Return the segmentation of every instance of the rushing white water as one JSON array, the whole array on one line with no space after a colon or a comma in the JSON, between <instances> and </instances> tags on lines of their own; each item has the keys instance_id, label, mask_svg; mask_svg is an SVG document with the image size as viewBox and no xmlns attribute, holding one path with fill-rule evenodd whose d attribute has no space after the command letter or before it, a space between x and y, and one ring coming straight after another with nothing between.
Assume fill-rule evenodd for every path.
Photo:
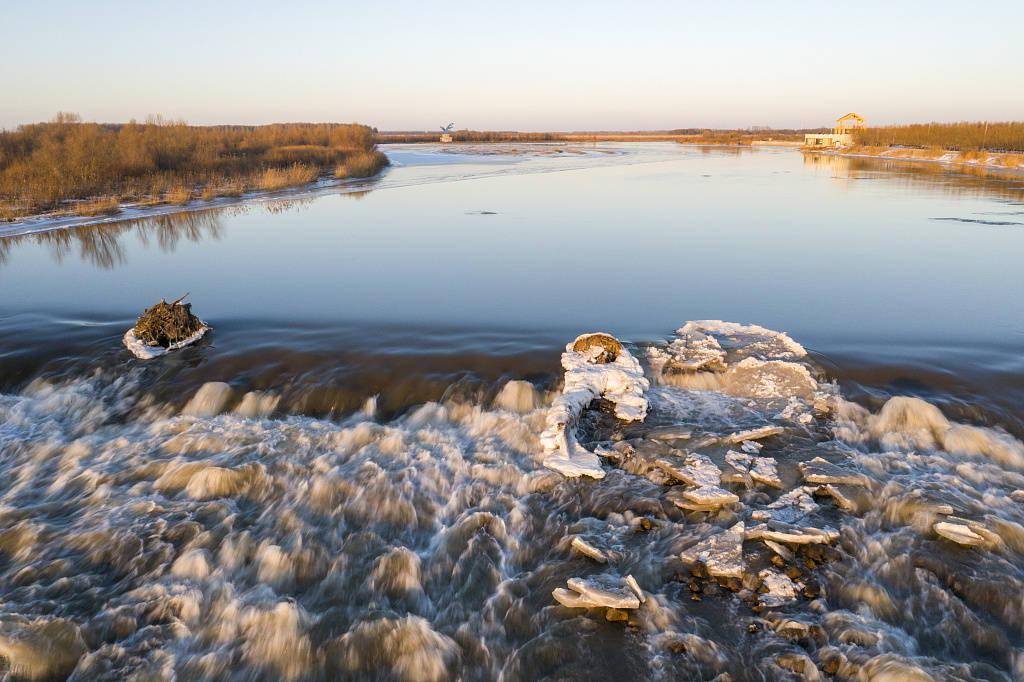
<instances>
[{"instance_id":1,"label":"rushing white water","mask_svg":"<svg viewBox=\"0 0 1024 682\"><path fill-rule=\"evenodd\" d=\"M506 383L491 401L453 399L421 405L386 423L374 420L374 405L339 422L279 413L273 392L240 394L223 382L205 384L179 411L150 397L141 369L121 376L100 372L59 383L38 379L16 395L0 395L0 659L12 675L30 679L323 679L468 680L704 678L763 679L831 674L843 679L1014 679L1024 675L1024 444L998 429L954 423L924 400L895 397L876 412L844 400L790 337L758 327L706 322L686 324L671 340L631 350L647 362L646 421L632 424L594 408L577 424L580 444L602 455L603 480L566 479L544 467L542 437L553 396L520 379ZM580 594L616 594L625 616L603 607L566 608L551 595L568 586ZM710 481L728 493L729 499L696 504L684 495Z\"/></svg>"}]
</instances>

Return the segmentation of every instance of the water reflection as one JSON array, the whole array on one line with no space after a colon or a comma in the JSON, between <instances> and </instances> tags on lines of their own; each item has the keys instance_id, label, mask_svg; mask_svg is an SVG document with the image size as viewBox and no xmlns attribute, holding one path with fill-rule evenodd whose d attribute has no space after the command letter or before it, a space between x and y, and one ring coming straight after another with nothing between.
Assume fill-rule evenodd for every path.
<instances>
[{"instance_id":1,"label":"water reflection","mask_svg":"<svg viewBox=\"0 0 1024 682\"><path fill-rule=\"evenodd\" d=\"M851 184L857 181L884 179L889 187L894 185L909 190L928 190L962 198L997 198L1016 203L1024 201L1024 178L1008 170L973 166L953 166L925 160L915 161L839 156L817 153L803 152L803 166L815 172L828 173L833 179Z\"/></svg>"},{"instance_id":2,"label":"water reflection","mask_svg":"<svg viewBox=\"0 0 1024 682\"><path fill-rule=\"evenodd\" d=\"M128 250L123 243L134 236L142 247L147 249L154 245L163 253L172 253L183 243L199 243L206 240L219 241L225 232L224 219L249 213L260 208L273 215L301 209L312 204L313 197L289 197L256 203L242 203L201 210L193 210L108 223L103 223L0 238L0 265L6 264L12 252L22 244L32 244L46 247L56 263L61 264L76 256L81 261L107 271L128 263ZM370 190L340 194L340 196L358 200L363 198Z\"/></svg>"},{"instance_id":3,"label":"water reflection","mask_svg":"<svg viewBox=\"0 0 1024 682\"><path fill-rule=\"evenodd\" d=\"M121 240L132 234L146 249L155 244L163 253L172 253L183 240L195 243L208 239L220 240L223 230L222 219L225 213L238 213L248 210L241 206L170 214L108 224L99 224L11 237L0 240L0 264L5 264L12 250L20 244L30 243L47 247L53 259L59 264L77 255L80 260L101 269L108 270L127 263L127 251Z\"/></svg>"}]
</instances>

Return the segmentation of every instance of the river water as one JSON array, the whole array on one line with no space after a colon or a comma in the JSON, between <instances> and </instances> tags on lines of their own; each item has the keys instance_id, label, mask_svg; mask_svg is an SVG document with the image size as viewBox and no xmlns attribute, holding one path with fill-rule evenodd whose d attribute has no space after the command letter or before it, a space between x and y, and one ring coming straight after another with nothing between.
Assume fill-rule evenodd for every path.
<instances>
[{"instance_id":1,"label":"river water","mask_svg":"<svg viewBox=\"0 0 1024 682\"><path fill-rule=\"evenodd\" d=\"M378 679L382 680L693 679L1020 679L1024 674L1024 403L1024 177L802 154L792 150L599 143L570 145L389 146L393 166L377 180L190 207L188 211L95 224L21 223L0 228L0 670L16 679ZM579 442L603 453L604 479L568 479L544 467L541 431L562 385L561 352L579 333L610 332L640 361L649 380L647 420L628 425L595 408L580 421ZM127 353L120 339L144 307L186 293L213 332L195 346L143 363ZM656 461L708 456L738 501L704 512L677 506L680 485ZM560 606L551 593L575 577L617 581L632 574L647 600L625 613ZM682 555L744 522L741 579L716 579ZM766 520L836 533L824 544L781 543L779 554L751 529ZM846 473L835 498L806 478L806 462L820 456ZM738 452L774 460L780 483L765 485L729 465ZM721 362L693 372L687 345L697 333L722 349ZM741 448L730 434L767 425L782 432ZM796 592L783 600L765 593L770 577L788 574ZM576 536L611 556L600 564L569 546Z\"/></svg>"}]
</instances>

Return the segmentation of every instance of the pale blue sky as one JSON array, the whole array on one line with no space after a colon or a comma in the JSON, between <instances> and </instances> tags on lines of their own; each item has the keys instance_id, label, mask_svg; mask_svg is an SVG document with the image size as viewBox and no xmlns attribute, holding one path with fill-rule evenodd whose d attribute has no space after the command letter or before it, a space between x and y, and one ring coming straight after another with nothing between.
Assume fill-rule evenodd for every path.
<instances>
[{"instance_id":1,"label":"pale blue sky","mask_svg":"<svg viewBox=\"0 0 1024 682\"><path fill-rule=\"evenodd\" d=\"M198 2L8 1L0 12L0 128L50 118L57 110L76 111L88 120L121 121L157 113L195 123L262 123L276 121L360 121L386 129L431 129L453 120L459 128L536 130L657 129L677 127L818 126L849 110L861 111L873 123L941 120L1024 119L1024 2L776 2L728 2L564 3L521 1L499 4L479 2Z\"/></svg>"}]
</instances>

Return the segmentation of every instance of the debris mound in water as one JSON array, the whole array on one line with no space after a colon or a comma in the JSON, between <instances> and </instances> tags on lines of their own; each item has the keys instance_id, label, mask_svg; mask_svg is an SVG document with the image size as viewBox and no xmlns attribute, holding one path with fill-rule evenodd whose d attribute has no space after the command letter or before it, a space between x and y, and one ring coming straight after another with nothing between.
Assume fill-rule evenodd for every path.
<instances>
[{"instance_id":1,"label":"debris mound in water","mask_svg":"<svg viewBox=\"0 0 1024 682\"><path fill-rule=\"evenodd\" d=\"M137 338L147 345L167 348L171 345L185 340L192 336L204 326L201 320L191 313L191 304L182 302L184 297L169 304L163 300L144 311L143 315L139 317L134 328L134 332Z\"/></svg>"},{"instance_id":2,"label":"debris mound in water","mask_svg":"<svg viewBox=\"0 0 1024 682\"><path fill-rule=\"evenodd\" d=\"M163 300L149 308L139 317L134 327L126 332L124 339L125 345L139 358L148 359L195 342L204 335L208 328L206 324L191 312L191 303L183 303L185 295L170 304Z\"/></svg>"}]
</instances>

